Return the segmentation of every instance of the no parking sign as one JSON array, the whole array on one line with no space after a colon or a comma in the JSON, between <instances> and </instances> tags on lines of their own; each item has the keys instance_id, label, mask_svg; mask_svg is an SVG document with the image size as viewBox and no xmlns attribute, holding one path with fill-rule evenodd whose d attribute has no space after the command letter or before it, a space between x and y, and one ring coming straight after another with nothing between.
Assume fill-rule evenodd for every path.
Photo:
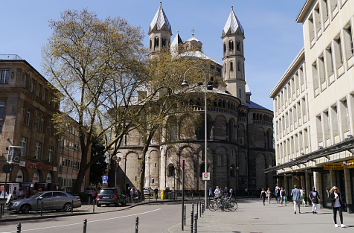
<instances>
[{"instance_id":1,"label":"no parking sign","mask_svg":"<svg viewBox=\"0 0 354 233\"><path fill-rule=\"evenodd\" d=\"M206 181L205 180L207 181L210 180L210 172L203 172L202 175L202 180Z\"/></svg>"}]
</instances>

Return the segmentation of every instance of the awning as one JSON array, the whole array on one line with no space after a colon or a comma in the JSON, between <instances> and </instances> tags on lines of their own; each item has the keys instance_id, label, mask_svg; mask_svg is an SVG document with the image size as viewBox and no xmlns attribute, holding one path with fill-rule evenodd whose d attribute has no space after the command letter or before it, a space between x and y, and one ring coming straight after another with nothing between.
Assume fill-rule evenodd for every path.
<instances>
[{"instance_id":1,"label":"awning","mask_svg":"<svg viewBox=\"0 0 354 233\"><path fill-rule=\"evenodd\" d=\"M342 142L335 144L325 148L322 148L313 152L306 154L302 155L291 161L283 164L265 169L264 173L268 173L274 171L280 170L286 168L290 168L293 166L297 166L297 165L306 163L310 161L313 161L318 158L325 157L329 157L329 154L330 155L344 151L349 151L353 154L354 144L354 137L349 137L351 138L348 138Z\"/></svg>"}]
</instances>

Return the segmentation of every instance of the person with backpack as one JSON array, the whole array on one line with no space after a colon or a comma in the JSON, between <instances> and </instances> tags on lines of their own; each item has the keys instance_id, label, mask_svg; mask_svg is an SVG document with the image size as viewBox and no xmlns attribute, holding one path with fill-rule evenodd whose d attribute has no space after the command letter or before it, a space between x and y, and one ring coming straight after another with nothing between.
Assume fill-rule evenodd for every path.
<instances>
[{"instance_id":1,"label":"person with backpack","mask_svg":"<svg viewBox=\"0 0 354 233\"><path fill-rule=\"evenodd\" d=\"M317 206L320 201L320 197L318 193L315 188L314 186L312 190L309 194L309 198L312 203L312 212L313 214L317 214Z\"/></svg>"}]
</instances>

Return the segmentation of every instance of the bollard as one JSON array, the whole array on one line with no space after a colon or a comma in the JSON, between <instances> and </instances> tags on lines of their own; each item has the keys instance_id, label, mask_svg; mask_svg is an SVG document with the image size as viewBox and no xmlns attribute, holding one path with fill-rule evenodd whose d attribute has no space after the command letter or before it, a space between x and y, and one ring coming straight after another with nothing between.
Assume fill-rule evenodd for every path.
<instances>
[{"instance_id":1,"label":"bollard","mask_svg":"<svg viewBox=\"0 0 354 233\"><path fill-rule=\"evenodd\" d=\"M73 212L74 206L73 208L74 204L73 206L73 200L71 200L71 214L73 214Z\"/></svg>"},{"instance_id":2,"label":"bollard","mask_svg":"<svg viewBox=\"0 0 354 233\"><path fill-rule=\"evenodd\" d=\"M21 233L21 227L22 229L21 223L18 223L17 226L17 231L15 232L20 233Z\"/></svg>"},{"instance_id":3,"label":"bollard","mask_svg":"<svg viewBox=\"0 0 354 233\"><path fill-rule=\"evenodd\" d=\"M191 226L190 227L191 231L189 232L193 233L194 220L193 222L194 218L194 214L192 209L191 214Z\"/></svg>"},{"instance_id":4,"label":"bollard","mask_svg":"<svg viewBox=\"0 0 354 233\"><path fill-rule=\"evenodd\" d=\"M41 199L41 204L40 213L41 217L43 213L43 199Z\"/></svg>"},{"instance_id":5,"label":"bollard","mask_svg":"<svg viewBox=\"0 0 354 233\"><path fill-rule=\"evenodd\" d=\"M186 225L186 204L184 207L184 219L183 224Z\"/></svg>"},{"instance_id":6,"label":"bollard","mask_svg":"<svg viewBox=\"0 0 354 233\"><path fill-rule=\"evenodd\" d=\"M197 202L196 208L196 212L197 218L199 216L199 212L198 214L199 210L199 202Z\"/></svg>"},{"instance_id":7,"label":"bollard","mask_svg":"<svg viewBox=\"0 0 354 233\"><path fill-rule=\"evenodd\" d=\"M135 233L138 233L139 217L136 217L136 222L135 229Z\"/></svg>"},{"instance_id":8,"label":"bollard","mask_svg":"<svg viewBox=\"0 0 354 233\"><path fill-rule=\"evenodd\" d=\"M197 226L198 214L195 214L194 219L194 233L197 233Z\"/></svg>"},{"instance_id":9,"label":"bollard","mask_svg":"<svg viewBox=\"0 0 354 233\"><path fill-rule=\"evenodd\" d=\"M83 233L86 233L87 225L87 219L84 219L83 224Z\"/></svg>"},{"instance_id":10,"label":"bollard","mask_svg":"<svg viewBox=\"0 0 354 233\"><path fill-rule=\"evenodd\" d=\"M199 215L201 218L202 214L202 202L200 202L199 208L200 206L199 211Z\"/></svg>"},{"instance_id":11,"label":"bollard","mask_svg":"<svg viewBox=\"0 0 354 233\"><path fill-rule=\"evenodd\" d=\"M93 213L95 213L95 200L92 201L93 209Z\"/></svg>"}]
</instances>

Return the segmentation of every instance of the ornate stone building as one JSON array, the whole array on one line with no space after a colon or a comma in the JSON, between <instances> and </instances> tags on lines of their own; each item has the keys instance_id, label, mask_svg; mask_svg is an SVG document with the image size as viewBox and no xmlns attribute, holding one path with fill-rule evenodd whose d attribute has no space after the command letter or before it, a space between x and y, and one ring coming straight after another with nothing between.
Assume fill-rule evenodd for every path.
<instances>
[{"instance_id":1,"label":"ornate stone building","mask_svg":"<svg viewBox=\"0 0 354 233\"><path fill-rule=\"evenodd\" d=\"M273 112L251 101L251 93L246 84L244 62L244 31L232 8L222 32L223 54L223 64L218 63L203 53L202 42L194 36L184 42L178 33L170 44L172 28L161 5L149 26L149 44L150 58L155 57L156 53L169 45L172 55L187 58L202 59L206 63L204 70L209 81L213 81L218 76L223 78L222 82L211 90L206 91L215 97L209 100L207 112L208 149L207 154L208 170L211 174L211 181L207 185L215 187L215 185L231 187L241 194L246 190L254 192L263 187L273 186L272 174L264 175L264 169L274 165L273 134ZM159 140L154 140L146 156L145 171L145 187L175 190L181 190L181 161L185 159L185 186L187 190L204 190L204 183L200 175L204 170L204 128L199 126L195 119L187 113L169 116L161 130L162 136ZM125 138L117 155L122 158L120 165L121 170L118 174L119 184L123 190L130 186L139 187L140 179L139 173L140 169L139 161L142 155L142 146L140 136L136 131L131 131ZM195 113L199 113L204 120L204 108L203 100L194 99L193 108Z\"/></svg>"}]
</instances>

